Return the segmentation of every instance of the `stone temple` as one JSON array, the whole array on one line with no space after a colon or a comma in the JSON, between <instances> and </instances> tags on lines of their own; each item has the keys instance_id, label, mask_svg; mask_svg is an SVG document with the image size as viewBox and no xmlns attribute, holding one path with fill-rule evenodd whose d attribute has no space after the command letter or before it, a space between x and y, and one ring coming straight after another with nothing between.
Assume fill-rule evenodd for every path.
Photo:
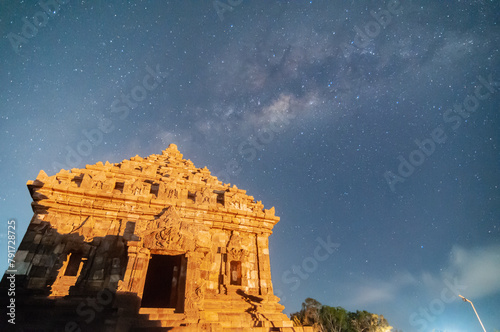
<instances>
[{"instance_id":1,"label":"stone temple","mask_svg":"<svg viewBox=\"0 0 500 332\"><path fill-rule=\"evenodd\" d=\"M16 329L24 331L159 331L175 330L196 331L299 331L282 311L283 307L273 292L271 277L268 238L279 219L273 208L266 210L261 202L257 202L243 190L220 181L206 168L197 168L179 152L173 143L159 155L152 155L146 158L136 157L114 164L100 162L82 169L63 170L51 177L41 170L36 180L28 182L34 215L15 256L16 302ZM5 299L8 271L2 280L1 298Z\"/></svg>"}]
</instances>

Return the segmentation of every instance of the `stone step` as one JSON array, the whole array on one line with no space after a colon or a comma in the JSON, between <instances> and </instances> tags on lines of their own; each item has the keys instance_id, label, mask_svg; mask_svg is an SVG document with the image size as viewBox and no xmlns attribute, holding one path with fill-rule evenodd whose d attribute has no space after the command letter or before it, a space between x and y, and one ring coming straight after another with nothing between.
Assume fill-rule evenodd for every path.
<instances>
[{"instance_id":1,"label":"stone step","mask_svg":"<svg viewBox=\"0 0 500 332\"><path fill-rule=\"evenodd\" d=\"M245 310L231 308L215 309L207 308L205 307L203 312L201 313L202 317L208 321L217 321L226 319L233 320L253 320L252 315L246 311L249 308L243 309ZM290 321L286 315L282 313L277 313L274 311L266 311L259 308L257 312L257 316L260 320L265 321Z\"/></svg>"},{"instance_id":2,"label":"stone step","mask_svg":"<svg viewBox=\"0 0 500 332\"><path fill-rule=\"evenodd\" d=\"M146 327L171 327L180 326L186 323L185 322L185 321L162 320L140 320L136 322L135 326Z\"/></svg>"},{"instance_id":3,"label":"stone step","mask_svg":"<svg viewBox=\"0 0 500 332\"><path fill-rule=\"evenodd\" d=\"M139 320L145 320L160 321L164 320L173 321L181 321L185 320L185 314L181 313L174 313L175 309L171 308L139 308Z\"/></svg>"},{"instance_id":4,"label":"stone step","mask_svg":"<svg viewBox=\"0 0 500 332\"><path fill-rule=\"evenodd\" d=\"M254 306L245 303L241 303L233 302L225 301L227 302L214 303L210 303L205 302L204 306L204 310L208 311L229 312L244 312L249 309L253 309ZM276 310L271 310L273 309L266 306L256 306L261 311L267 311L267 310L271 311L276 312Z\"/></svg>"},{"instance_id":5,"label":"stone step","mask_svg":"<svg viewBox=\"0 0 500 332\"><path fill-rule=\"evenodd\" d=\"M151 313L153 314L139 314L139 318L145 320L166 320L181 321L185 319L185 315L183 314L171 314L167 313L163 314L162 313L158 314Z\"/></svg>"},{"instance_id":6,"label":"stone step","mask_svg":"<svg viewBox=\"0 0 500 332\"><path fill-rule=\"evenodd\" d=\"M130 332L135 332L150 331L154 332L171 331L179 331L183 332L196 331L231 332L239 332L243 331L254 332L268 332L272 331L293 332L313 332L312 327L292 327L274 326L268 322L261 324L257 324L261 326L255 326L252 324L246 324L244 323L239 326L229 326L224 324L222 325L218 323L190 324L186 324L185 326L175 325L164 325L168 322L161 322L161 326L155 325L160 322L154 321L154 325L152 320L149 324L142 324L131 329Z\"/></svg>"},{"instance_id":7,"label":"stone step","mask_svg":"<svg viewBox=\"0 0 500 332\"><path fill-rule=\"evenodd\" d=\"M279 303L267 302L259 304L260 303L253 304L243 301L239 299L206 299L204 305L205 307L216 308L228 307L241 308L249 308L255 305L262 308L269 309L274 311L282 309L282 307Z\"/></svg>"},{"instance_id":8,"label":"stone step","mask_svg":"<svg viewBox=\"0 0 500 332\"><path fill-rule=\"evenodd\" d=\"M269 327L255 327L247 328L249 327L244 328L240 327L226 327L222 329L222 332L239 332L243 331L254 332L262 332L277 331L281 331L281 329L277 328L271 330Z\"/></svg>"},{"instance_id":9,"label":"stone step","mask_svg":"<svg viewBox=\"0 0 500 332\"><path fill-rule=\"evenodd\" d=\"M175 313L175 309L173 308L157 308L141 307L139 310L139 314L165 314L170 313L168 314L173 314Z\"/></svg>"},{"instance_id":10,"label":"stone step","mask_svg":"<svg viewBox=\"0 0 500 332\"><path fill-rule=\"evenodd\" d=\"M227 300L223 306L224 301L214 301L209 304L205 303L204 310L200 312L200 318L202 323L219 327L213 331L221 329L233 329L240 331L249 327L258 328L257 331L262 327L266 331L271 331L271 328L276 328L276 331L293 325L285 314L274 311L267 313L261 311L265 308L258 307L259 312L256 317L251 315L247 310L253 307L247 303L244 303L233 306L227 306L228 302ZM184 313L174 313L175 310L171 308L140 308L138 316L134 325L138 328L146 328L177 327L182 328L188 326L192 327L197 321L188 321ZM257 316L260 321L254 321Z\"/></svg>"},{"instance_id":11,"label":"stone step","mask_svg":"<svg viewBox=\"0 0 500 332\"><path fill-rule=\"evenodd\" d=\"M139 327L134 327L129 330L129 332L159 332L170 331L173 329L166 327L149 327L137 326Z\"/></svg>"}]
</instances>

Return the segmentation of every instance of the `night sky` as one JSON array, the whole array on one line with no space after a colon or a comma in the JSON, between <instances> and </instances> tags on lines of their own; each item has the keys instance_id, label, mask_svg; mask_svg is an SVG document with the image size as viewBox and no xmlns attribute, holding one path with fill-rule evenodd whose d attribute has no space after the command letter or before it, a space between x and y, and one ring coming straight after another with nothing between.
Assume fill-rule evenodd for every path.
<instances>
[{"instance_id":1,"label":"night sky","mask_svg":"<svg viewBox=\"0 0 500 332\"><path fill-rule=\"evenodd\" d=\"M328 305L383 314L392 326L406 331L477 331L482 330L470 305L459 300L458 293L472 300L488 332L500 328L500 71L500 1L402 1L157 1L67 1L55 8L54 1L0 1L0 226L1 271L7 267L7 220L16 218L19 243L32 216L26 181L35 179L41 168L51 176L61 169L81 168L99 161L119 162L137 155L158 154L172 142L198 167L207 166L218 179L244 189L281 217L270 239L273 285L287 314L297 311L308 296Z\"/></svg>"}]
</instances>

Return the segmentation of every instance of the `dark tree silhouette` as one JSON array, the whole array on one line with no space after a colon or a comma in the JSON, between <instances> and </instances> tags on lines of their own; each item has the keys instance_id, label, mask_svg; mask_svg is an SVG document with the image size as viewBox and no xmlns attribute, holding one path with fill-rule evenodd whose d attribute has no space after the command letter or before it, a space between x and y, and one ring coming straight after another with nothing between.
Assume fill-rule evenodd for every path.
<instances>
[{"instance_id":1,"label":"dark tree silhouette","mask_svg":"<svg viewBox=\"0 0 500 332\"><path fill-rule=\"evenodd\" d=\"M292 321L298 326L313 326L315 331L322 332L390 332L392 328L383 316L364 311L350 312L341 307L331 307L326 305L322 305L319 301L308 297L302 305L302 309L299 312L291 314Z\"/></svg>"}]
</instances>

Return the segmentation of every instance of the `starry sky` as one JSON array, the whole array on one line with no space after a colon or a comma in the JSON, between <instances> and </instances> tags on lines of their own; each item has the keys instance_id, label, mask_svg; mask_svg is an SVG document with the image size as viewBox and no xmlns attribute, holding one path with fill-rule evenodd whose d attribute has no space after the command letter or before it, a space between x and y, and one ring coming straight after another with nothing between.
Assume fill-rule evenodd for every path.
<instances>
[{"instance_id":1,"label":"starry sky","mask_svg":"<svg viewBox=\"0 0 500 332\"><path fill-rule=\"evenodd\" d=\"M161 153L171 142L177 144L180 151L198 167L207 166L220 180L241 187L281 217L269 241L274 288L288 314L299 310L303 300L308 296L328 305L383 314L392 326L406 331L477 331L481 328L470 305L459 300L458 293L472 300L487 330L500 329L500 158L499 150L500 106L500 2L492 0L310 1L87 1L61 0L59 5L54 1L0 1L0 234L1 270L7 269L7 221L15 218L19 243L32 215L26 181L35 179L41 168L51 176L61 169L81 168L99 161L119 162L130 157Z\"/></svg>"}]
</instances>

